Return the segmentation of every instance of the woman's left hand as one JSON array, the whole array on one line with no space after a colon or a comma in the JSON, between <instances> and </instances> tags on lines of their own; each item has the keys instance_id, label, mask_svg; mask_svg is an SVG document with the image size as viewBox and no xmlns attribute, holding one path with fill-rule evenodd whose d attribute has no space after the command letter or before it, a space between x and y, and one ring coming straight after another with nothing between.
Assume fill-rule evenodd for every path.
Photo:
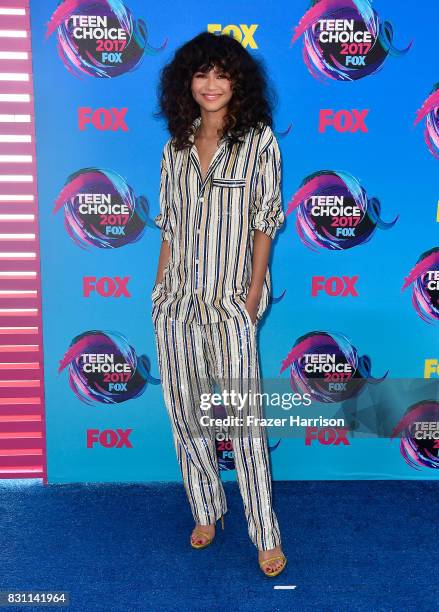
<instances>
[{"instance_id":1,"label":"woman's left hand","mask_svg":"<svg viewBox=\"0 0 439 612\"><path fill-rule=\"evenodd\" d=\"M259 307L260 297L254 296L253 295L249 293L246 300L245 305L246 308L248 312L253 323L254 325L256 322L258 309Z\"/></svg>"}]
</instances>

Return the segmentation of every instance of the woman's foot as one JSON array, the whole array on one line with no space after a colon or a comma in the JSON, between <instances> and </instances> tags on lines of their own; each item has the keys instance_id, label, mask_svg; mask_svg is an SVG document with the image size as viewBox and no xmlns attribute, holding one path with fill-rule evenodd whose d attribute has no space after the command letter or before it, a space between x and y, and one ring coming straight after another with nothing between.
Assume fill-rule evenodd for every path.
<instances>
[{"instance_id":1,"label":"woman's foot","mask_svg":"<svg viewBox=\"0 0 439 612\"><path fill-rule=\"evenodd\" d=\"M209 525L204 525L196 524L191 536L191 541L194 545L199 546L205 545L208 541L213 539L215 535L215 524Z\"/></svg>"},{"instance_id":2,"label":"woman's foot","mask_svg":"<svg viewBox=\"0 0 439 612\"><path fill-rule=\"evenodd\" d=\"M261 570L268 575L276 574L281 572L278 570L282 570L286 563L286 559L284 555L280 546L278 546L270 550L258 551L258 559L260 564L262 564ZM269 559L272 559L269 563L261 563Z\"/></svg>"}]
</instances>

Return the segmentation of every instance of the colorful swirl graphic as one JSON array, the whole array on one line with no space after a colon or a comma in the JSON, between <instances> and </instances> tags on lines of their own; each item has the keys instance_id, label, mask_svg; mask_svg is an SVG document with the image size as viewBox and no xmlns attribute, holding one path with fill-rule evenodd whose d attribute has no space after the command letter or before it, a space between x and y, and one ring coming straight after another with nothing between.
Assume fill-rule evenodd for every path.
<instances>
[{"instance_id":1,"label":"colorful swirl graphic","mask_svg":"<svg viewBox=\"0 0 439 612\"><path fill-rule=\"evenodd\" d=\"M418 110L414 124L416 126L424 117L425 119L424 139L431 154L437 159L439 159L439 82L434 87L431 93L420 109Z\"/></svg>"},{"instance_id":2,"label":"colorful swirl graphic","mask_svg":"<svg viewBox=\"0 0 439 612\"><path fill-rule=\"evenodd\" d=\"M280 302L284 298L286 291L285 289L284 289L280 296L276 297L272 295L269 300L269 303L272 304L276 304Z\"/></svg>"},{"instance_id":3,"label":"colorful swirl graphic","mask_svg":"<svg viewBox=\"0 0 439 612\"><path fill-rule=\"evenodd\" d=\"M387 373L380 379L373 378L371 374L371 359L366 355L359 357L358 352L344 335L336 332L326 332L316 331L307 334L299 338L290 352L282 363L280 373L290 366L290 382L293 392L312 394L313 400L324 403L331 403L343 401L360 393L366 382L379 383L386 377Z\"/></svg>"},{"instance_id":4,"label":"colorful swirl graphic","mask_svg":"<svg viewBox=\"0 0 439 612\"><path fill-rule=\"evenodd\" d=\"M413 284L412 297L412 302L415 309L420 318L430 324L436 322L439 318L439 247L435 247L421 255L416 264L405 279L402 290L405 290L409 285Z\"/></svg>"},{"instance_id":5,"label":"colorful swirl graphic","mask_svg":"<svg viewBox=\"0 0 439 612\"><path fill-rule=\"evenodd\" d=\"M57 34L57 51L66 68L77 77L87 75L102 78L115 77L138 68L145 54L154 55L165 48L167 39L160 48L151 47L147 41L147 26L143 19L134 20L130 10L119 0L65 0L56 9L47 25L46 40L55 30Z\"/></svg>"},{"instance_id":6,"label":"colorful swirl graphic","mask_svg":"<svg viewBox=\"0 0 439 612\"><path fill-rule=\"evenodd\" d=\"M146 226L156 229L153 219L149 215L149 204L144 196L136 197L133 190L120 175L113 171L91 167L79 170L68 177L64 186L56 200L53 213L64 207L64 224L67 232L74 242L84 249L93 246L101 248L117 248L136 241L140 239Z\"/></svg>"},{"instance_id":7,"label":"colorful swirl graphic","mask_svg":"<svg viewBox=\"0 0 439 612\"><path fill-rule=\"evenodd\" d=\"M402 51L393 46L393 25L387 21L382 22L368 0L319 0L304 15L295 29L292 44L304 34L303 58L308 70L314 78L322 80L322 76L336 81L353 81L377 72L382 66L388 55L399 56L407 52L412 42ZM333 27L333 20L337 20L340 29Z\"/></svg>"},{"instance_id":8,"label":"colorful swirl graphic","mask_svg":"<svg viewBox=\"0 0 439 612\"><path fill-rule=\"evenodd\" d=\"M408 408L404 416L397 425L392 433L392 439L401 435L400 444L400 451L402 456L408 465L413 468L418 470L424 467L435 469L439 469L439 402L431 400L425 400L415 404Z\"/></svg>"},{"instance_id":9,"label":"colorful swirl graphic","mask_svg":"<svg viewBox=\"0 0 439 612\"><path fill-rule=\"evenodd\" d=\"M88 404L100 403L111 404L120 403L140 396L144 391L148 382L156 385L160 383L160 379L153 378L150 373L151 365L149 358L145 355L137 357L135 350L128 343L125 337L119 333L93 330L82 333L73 339L58 368L58 374L69 365L69 385L79 399Z\"/></svg>"},{"instance_id":10,"label":"colorful swirl graphic","mask_svg":"<svg viewBox=\"0 0 439 612\"><path fill-rule=\"evenodd\" d=\"M385 222L380 218L381 206L379 201L376 197L368 198L366 192L357 179L348 173L329 170L322 170L312 174L304 179L299 189L288 204L286 213L286 217L297 208L296 229L301 240L309 249L316 250L320 247L332 250L345 250L365 243L370 240L376 229L389 229L396 223L398 216L391 222Z\"/></svg>"}]
</instances>

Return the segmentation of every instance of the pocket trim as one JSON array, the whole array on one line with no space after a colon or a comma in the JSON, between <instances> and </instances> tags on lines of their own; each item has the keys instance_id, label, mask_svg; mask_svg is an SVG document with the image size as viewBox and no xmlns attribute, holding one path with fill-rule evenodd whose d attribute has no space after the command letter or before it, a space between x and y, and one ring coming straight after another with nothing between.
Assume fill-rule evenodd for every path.
<instances>
[{"instance_id":1,"label":"pocket trim","mask_svg":"<svg viewBox=\"0 0 439 612\"><path fill-rule=\"evenodd\" d=\"M246 316L248 321L253 329L255 329L258 322L258 319L254 324L249 313L244 304L241 305L241 306L245 316Z\"/></svg>"},{"instance_id":2,"label":"pocket trim","mask_svg":"<svg viewBox=\"0 0 439 612\"><path fill-rule=\"evenodd\" d=\"M244 178L212 178L212 186L224 187L235 188L241 188L246 187L248 181Z\"/></svg>"}]
</instances>

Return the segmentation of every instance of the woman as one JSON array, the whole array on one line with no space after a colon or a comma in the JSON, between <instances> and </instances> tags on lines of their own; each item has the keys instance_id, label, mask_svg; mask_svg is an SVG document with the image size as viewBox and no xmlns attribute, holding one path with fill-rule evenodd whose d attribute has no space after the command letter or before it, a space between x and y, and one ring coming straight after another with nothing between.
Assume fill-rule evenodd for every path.
<instances>
[{"instance_id":1,"label":"woman","mask_svg":"<svg viewBox=\"0 0 439 612\"><path fill-rule=\"evenodd\" d=\"M196 524L190 540L193 548L203 548L210 544L215 534L215 522L227 512L227 504L218 469L214 428L203 421L206 411L200 401L212 393L214 382L223 390L244 393L261 391L257 345L257 326L270 300L271 283L268 265L271 242L284 220L280 190L281 169L279 148L271 128L272 118L264 71L240 43L228 36L219 36L204 32L182 46L162 72L159 90L160 114L166 118L171 138L165 145L161 162L160 213L155 219L162 238L156 281L152 293L152 316L165 404L170 418L176 451L186 492ZM273 510L269 458L265 431L257 426L245 427L248 415L262 416L260 402L244 402L244 406L228 405L227 414L242 418L243 427L234 423L231 434L238 482L244 505L250 538L257 548L260 567L267 576L277 576L285 567L277 518Z\"/></svg>"}]
</instances>

